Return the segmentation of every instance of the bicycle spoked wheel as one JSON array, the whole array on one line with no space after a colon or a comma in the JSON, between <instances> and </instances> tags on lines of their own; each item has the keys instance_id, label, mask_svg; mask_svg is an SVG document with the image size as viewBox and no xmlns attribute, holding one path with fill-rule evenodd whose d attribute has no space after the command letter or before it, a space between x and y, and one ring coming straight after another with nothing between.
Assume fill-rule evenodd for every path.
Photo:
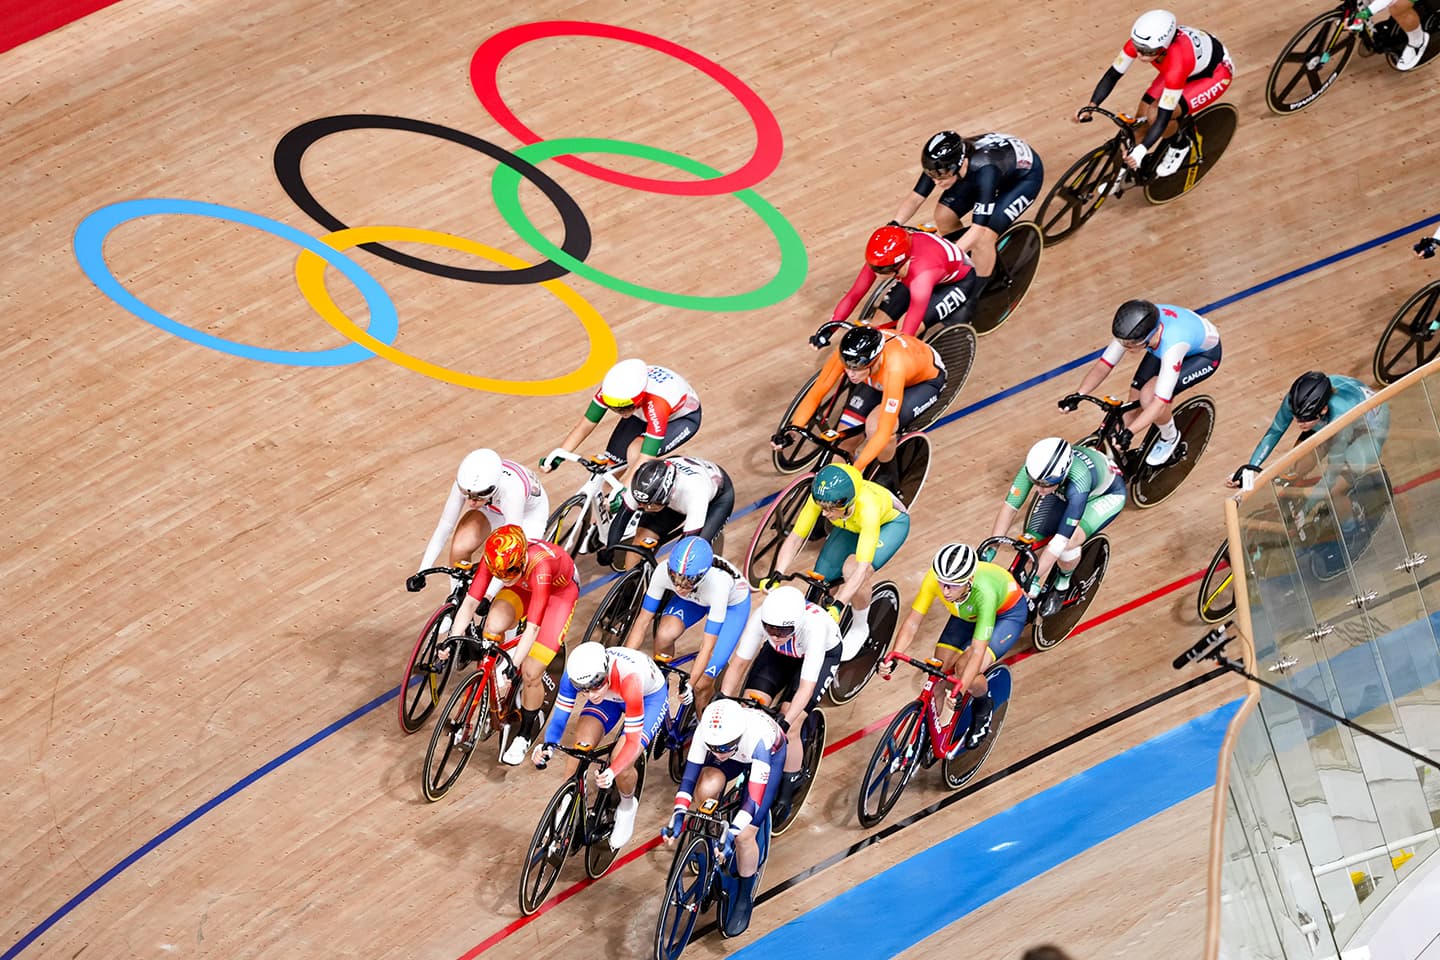
<instances>
[{"instance_id":1,"label":"bicycle spoked wheel","mask_svg":"<svg viewBox=\"0 0 1440 960\"><path fill-rule=\"evenodd\" d=\"M1292 37L1271 68L1266 86L1266 105L1273 112L1285 116L1305 108L1325 93L1340 76L1354 51L1357 37L1343 28L1343 16L1334 10L1313 18Z\"/></svg>"},{"instance_id":2,"label":"bicycle spoked wheel","mask_svg":"<svg viewBox=\"0 0 1440 960\"><path fill-rule=\"evenodd\" d=\"M751 586L757 588L762 580L776 569L776 561L783 543L808 496L813 474L804 474L787 485L763 513L751 542L746 561L745 572ZM815 542L824 537L824 524L817 521L810 540Z\"/></svg>"},{"instance_id":3,"label":"bicycle spoked wheel","mask_svg":"<svg viewBox=\"0 0 1440 960\"><path fill-rule=\"evenodd\" d=\"M1208 444L1215 422L1215 409L1213 400L1207 396L1197 396L1180 403L1174 413L1174 423L1181 437L1169 460L1160 466L1147 466L1142 461L1152 444L1147 442L1141 451L1141 467L1128 485L1129 498L1139 509L1148 509L1166 500L1177 490L1197 464ZM1158 431L1152 431L1151 440L1158 438Z\"/></svg>"},{"instance_id":4,"label":"bicycle spoked wheel","mask_svg":"<svg viewBox=\"0 0 1440 960\"><path fill-rule=\"evenodd\" d=\"M1119 176L1122 164L1116 142L1112 140L1092 149L1069 168L1046 196L1035 216L1045 245L1059 243L1077 231L1102 205Z\"/></svg>"},{"instance_id":5,"label":"bicycle spoked wheel","mask_svg":"<svg viewBox=\"0 0 1440 960\"><path fill-rule=\"evenodd\" d=\"M946 382L933 405L914 419L908 427L909 431L922 431L942 418L965 386L973 367L977 346L975 330L969 324L946 324L933 331L927 330L924 339L939 355L946 368Z\"/></svg>"},{"instance_id":6,"label":"bicycle spoked wheel","mask_svg":"<svg viewBox=\"0 0 1440 960\"><path fill-rule=\"evenodd\" d=\"M402 679L398 703L399 723L406 734L417 732L440 702L452 671L455 658L454 652L442 661L437 661L436 656L449 632L457 606L447 601L434 612L419 635L408 659Z\"/></svg>"},{"instance_id":7,"label":"bicycle spoked wheel","mask_svg":"<svg viewBox=\"0 0 1440 960\"><path fill-rule=\"evenodd\" d=\"M427 800L433 802L440 800L449 792L469 761L477 744L479 730L487 725L491 700L486 689L487 674L477 671L455 690L436 723L426 753L422 774L422 789Z\"/></svg>"},{"instance_id":8,"label":"bicycle spoked wheel","mask_svg":"<svg viewBox=\"0 0 1440 960\"><path fill-rule=\"evenodd\" d=\"M857 815L862 826L869 828L879 823L893 807L903 792L919 763L927 733L924 725L921 700L914 700L901 709L892 720L874 751L861 784L857 805Z\"/></svg>"},{"instance_id":9,"label":"bicycle spoked wheel","mask_svg":"<svg viewBox=\"0 0 1440 960\"><path fill-rule=\"evenodd\" d=\"M577 817L581 814L576 781L568 778L557 790L544 809L531 840L522 869L519 890L519 904L522 914L528 916L537 911L552 888L576 838L577 830Z\"/></svg>"},{"instance_id":10,"label":"bicycle spoked wheel","mask_svg":"<svg viewBox=\"0 0 1440 960\"><path fill-rule=\"evenodd\" d=\"M861 304L856 316L858 322L869 324L880 306L890 294L894 286L898 282L898 278L891 276L874 285ZM888 314L881 323L891 322Z\"/></svg>"},{"instance_id":11,"label":"bicycle spoked wheel","mask_svg":"<svg viewBox=\"0 0 1440 960\"><path fill-rule=\"evenodd\" d=\"M1004 701L996 704L993 709L990 728L986 736L976 747L963 750L951 758L945 759L942 764L942 775L947 788L953 790L959 789L972 779L993 750L1003 726L1009 703L1008 696ZM1005 670L1008 680L1008 668L1001 666L993 669L990 676L994 676L994 669ZM964 732L960 732L959 736L965 736Z\"/></svg>"},{"instance_id":12,"label":"bicycle spoked wheel","mask_svg":"<svg viewBox=\"0 0 1440 960\"><path fill-rule=\"evenodd\" d=\"M553 511L547 521L544 540L558 546L572 557L576 556L584 526L585 497L579 493L567 499Z\"/></svg>"},{"instance_id":13,"label":"bicycle spoked wheel","mask_svg":"<svg viewBox=\"0 0 1440 960\"><path fill-rule=\"evenodd\" d=\"M609 648L623 643L641 606L646 587L645 571L641 566L625 572L610 586L587 626L583 641L598 641Z\"/></svg>"},{"instance_id":14,"label":"bicycle spoked wheel","mask_svg":"<svg viewBox=\"0 0 1440 960\"><path fill-rule=\"evenodd\" d=\"M814 441L792 433L789 442L779 450L771 449L772 464L780 474L791 474L812 468L825 453L825 449ZM835 428L844 409L849 393L842 378L841 382L823 399L811 421L812 428ZM782 431L790 424L801 402L820 375L818 370L809 377L793 397L777 425L777 432Z\"/></svg>"},{"instance_id":15,"label":"bicycle spoked wheel","mask_svg":"<svg viewBox=\"0 0 1440 960\"><path fill-rule=\"evenodd\" d=\"M823 711L817 707L807 715L802 732L803 755L801 768L805 775L796 788L784 818L779 820L774 819L772 810L771 833L776 836L781 835L797 820L817 775L822 761L826 736L826 723Z\"/></svg>"},{"instance_id":16,"label":"bicycle spoked wheel","mask_svg":"<svg viewBox=\"0 0 1440 960\"><path fill-rule=\"evenodd\" d=\"M1108 539L1104 534L1097 534L1085 540L1079 561L1072 572L1071 583L1066 592L1067 596L1061 608L1053 614L1036 620L1032 640L1037 650L1048 650L1057 645L1073 632L1095 599L1108 566L1110 551Z\"/></svg>"},{"instance_id":17,"label":"bicycle spoked wheel","mask_svg":"<svg viewBox=\"0 0 1440 960\"><path fill-rule=\"evenodd\" d=\"M833 705L843 705L853 699L870 682L880 661L889 650L899 618L899 592L894 582L884 581L873 586L870 606L867 610L868 637L854 656L840 664L831 683L826 691L826 697Z\"/></svg>"},{"instance_id":18,"label":"bicycle spoked wheel","mask_svg":"<svg viewBox=\"0 0 1440 960\"><path fill-rule=\"evenodd\" d=\"M587 875L594 880L602 877L614 862L619 852L609 843L620 798L619 789L612 787L598 793L589 816L589 824L585 839L586 845L585 864ZM637 803L642 798L646 768L646 758L643 752L635 762L637 778L634 793Z\"/></svg>"},{"instance_id":19,"label":"bicycle spoked wheel","mask_svg":"<svg viewBox=\"0 0 1440 960\"><path fill-rule=\"evenodd\" d=\"M1040 228L1033 221L1021 221L1012 224L997 241L997 266L980 297L970 321L976 334L982 336L995 330L1020 306L1038 270L1044 240Z\"/></svg>"},{"instance_id":20,"label":"bicycle spoked wheel","mask_svg":"<svg viewBox=\"0 0 1440 960\"><path fill-rule=\"evenodd\" d=\"M1216 163L1230 142L1238 125L1238 109L1231 103L1218 103L1205 108L1194 116L1195 129L1189 153L1176 172L1150 181L1145 187L1146 199L1153 205L1160 205L1171 201L1194 189Z\"/></svg>"},{"instance_id":21,"label":"bicycle spoked wheel","mask_svg":"<svg viewBox=\"0 0 1440 960\"><path fill-rule=\"evenodd\" d=\"M655 934L655 960L678 960L688 943L700 914L712 877L712 852L709 838L700 833L687 833L682 838L669 871Z\"/></svg>"},{"instance_id":22,"label":"bicycle spoked wheel","mask_svg":"<svg viewBox=\"0 0 1440 960\"><path fill-rule=\"evenodd\" d=\"M1217 623L1228 619L1235 609L1235 598L1233 588L1233 574L1230 563L1228 542L1222 541L1211 560L1201 580L1197 598L1197 613L1202 621L1209 623Z\"/></svg>"},{"instance_id":23,"label":"bicycle spoked wheel","mask_svg":"<svg viewBox=\"0 0 1440 960\"><path fill-rule=\"evenodd\" d=\"M1436 358L1440 351L1440 310L1436 310L1440 297L1440 281L1435 281L1422 288L1406 300L1389 322L1378 343L1372 361L1372 373L1377 383L1387 386ZM1440 44L1440 36L1431 42Z\"/></svg>"}]
</instances>

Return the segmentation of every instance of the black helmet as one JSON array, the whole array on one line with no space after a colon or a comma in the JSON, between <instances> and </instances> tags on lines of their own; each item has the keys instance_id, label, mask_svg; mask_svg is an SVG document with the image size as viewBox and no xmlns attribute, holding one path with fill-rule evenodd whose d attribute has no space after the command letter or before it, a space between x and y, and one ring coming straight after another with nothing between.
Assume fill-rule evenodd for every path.
<instances>
[{"instance_id":1,"label":"black helmet","mask_svg":"<svg viewBox=\"0 0 1440 960\"><path fill-rule=\"evenodd\" d=\"M631 492L635 501L642 505L654 504L664 506L668 504L677 473L675 466L667 461L657 459L646 461L637 468L631 484Z\"/></svg>"},{"instance_id":2,"label":"black helmet","mask_svg":"<svg viewBox=\"0 0 1440 960\"><path fill-rule=\"evenodd\" d=\"M1148 340L1159 324L1159 308L1151 301L1135 299L1124 302L1116 311L1112 324L1112 335L1122 342L1136 343Z\"/></svg>"},{"instance_id":3,"label":"black helmet","mask_svg":"<svg viewBox=\"0 0 1440 960\"><path fill-rule=\"evenodd\" d=\"M1303 374L1293 382L1288 394L1288 401L1296 419L1303 422L1318 420L1328 404L1333 392L1333 388L1327 375L1319 371L1310 371Z\"/></svg>"},{"instance_id":4,"label":"black helmet","mask_svg":"<svg viewBox=\"0 0 1440 960\"><path fill-rule=\"evenodd\" d=\"M940 173L948 175L957 171L966 157L966 144L963 137L953 131L942 131L929 138L922 148L922 168L928 173Z\"/></svg>"},{"instance_id":5,"label":"black helmet","mask_svg":"<svg viewBox=\"0 0 1440 960\"><path fill-rule=\"evenodd\" d=\"M845 333L840 342L840 356L844 365L852 369L868 367L880 356L883 348L883 337L881 331L872 327L861 326L853 327Z\"/></svg>"}]
</instances>

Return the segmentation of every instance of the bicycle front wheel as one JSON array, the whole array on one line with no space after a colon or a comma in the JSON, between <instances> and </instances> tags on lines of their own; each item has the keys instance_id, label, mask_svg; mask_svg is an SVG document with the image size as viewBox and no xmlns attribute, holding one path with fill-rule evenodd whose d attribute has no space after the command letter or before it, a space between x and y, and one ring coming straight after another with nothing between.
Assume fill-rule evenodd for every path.
<instances>
[{"instance_id":1,"label":"bicycle front wheel","mask_svg":"<svg viewBox=\"0 0 1440 960\"><path fill-rule=\"evenodd\" d=\"M1197 612L1201 620L1208 623L1217 623L1228 619L1235 609L1235 600L1233 588L1233 578L1228 549L1228 541L1222 541L1211 560L1201 581L1197 598Z\"/></svg>"},{"instance_id":2,"label":"bicycle front wheel","mask_svg":"<svg viewBox=\"0 0 1440 960\"><path fill-rule=\"evenodd\" d=\"M789 442L779 450L771 449L772 464L780 474L791 474L810 469L825 455L825 448L814 441L792 433ZM848 392L843 378L821 402L810 422L812 428L827 429L835 428L844 409ZM777 426L777 433L790 425L795 412L820 375L818 371L810 376L791 400Z\"/></svg>"},{"instance_id":3,"label":"bicycle front wheel","mask_svg":"<svg viewBox=\"0 0 1440 960\"><path fill-rule=\"evenodd\" d=\"M877 825L895 805L917 767L923 750L926 731L923 721L923 703L917 699L906 705L892 720L874 751L861 784L856 813L862 826L868 828Z\"/></svg>"},{"instance_id":4,"label":"bicycle front wheel","mask_svg":"<svg viewBox=\"0 0 1440 960\"><path fill-rule=\"evenodd\" d=\"M1043 651L1053 648L1071 634L1083 618L1096 596L1108 566L1110 551L1108 539L1104 534L1097 534L1083 543L1081 557L1072 573L1072 579L1065 602L1059 610L1050 616L1036 619L1032 640L1036 649Z\"/></svg>"},{"instance_id":5,"label":"bicycle front wheel","mask_svg":"<svg viewBox=\"0 0 1440 960\"><path fill-rule=\"evenodd\" d=\"M1271 112L1281 115L1288 115L1307 107L1327 91L1339 78L1355 49L1356 36L1344 29L1344 16L1339 10L1333 10L1315 17L1302 27L1289 41L1271 68L1266 86L1266 103Z\"/></svg>"},{"instance_id":6,"label":"bicycle front wheel","mask_svg":"<svg viewBox=\"0 0 1440 960\"><path fill-rule=\"evenodd\" d=\"M449 792L470 760L477 742L478 730L488 721L489 701L486 673L477 671L455 690L436 723L426 753L422 777L422 786L425 798L431 802L439 801Z\"/></svg>"},{"instance_id":7,"label":"bicycle front wheel","mask_svg":"<svg viewBox=\"0 0 1440 960\"><path fill-rule=\"evenodd\" d=\"M1440 312L1437 308L1437 302L1440 298L1440 281L1435 281L1420 289L1403 304L1389 322L1378 343L1372 361L1372 374L1379 385L1388 385L1434 359L1440 351ZM1439 38L1431 42L1440 43Z\"/></svg>"},{"instance_id":8,"label":"bicycle front wheel","mask_svg":"<svg viewBox=\"0 0 1440 960\"><path fill-rule=\"evenodd\" d=\"M807 473L798 477L782 489L762 515L747 553L745 572L751 586L757 588L762 580L773 571L784 541L808 496L814 474ZM824 523L817 521L811 539L816 540L824 537Z\"/></svg>"},{"instance_id":9,"label":"bicycle front wheel","mask_svg":"<svg viewBox=\"0 0 1440 960\"><path fill-rule=\"evenodd\" d=\"M642 565L624 573L611 585L591 619L584 637L584 641L597 641L608 647L623 644L633 622L641 607L647 584L646 568Z\"/></svg>"},{"instance_id":10,"label":"bicycle front wheel","mask_svg":"<svg viewBox=\"0 0 1440 960\"><path fill-rule=\"evenodd\" d=\"M532 838L522 869L519 890L519 905L523 915L529 916L537 911L552 888L569 853L576 834L577 818L580 814L579 796L576 782L572 777L559 787L544 810Z\"/></svg>"},{"instance_id":11,"label":"bicycle front wheel","mask_svg":"<svg viewBox=\"0 0 1440 960\"><path fill-rule=\"evenodd\" d=\"M1113 140L1100 145L1083 156L1068 169L1047 195L1034 217L1041 230L1044 244L1051 245L1061 242L1079 229L1107 199L1119 176L1122 164L1118 142Z\"/></svg>"},{"instance_id":12,"label":"bicycle front wheel","mask_svg":"<svg viewBox=\"0 0 1440 960\"><path fill-rule=\"evenodd\" d=\"M990 728L985 738L976 747L964 750L942 762L942 773L946 788L957 790L971 780L991 753L1002 729L1009 702L1010 672L1004 665L996 665L986 674L993 694L997 694L1003 682L1005 697L999 698L993 709Z\"/></svg>"},{"instance_id":13,"label":"bicycle front wheel","mask_svg":"<svg viewBox=\"0 0 1440 960\"><path fill-rule=\"evenodd\" d=\"M700 833L687 833L682 837L668 875L655 934L655 960L678 960L688 943L703 907L703 901L713 878L713 858L709 838Z\"/></svg>"},{"instance_id":14,"label":"bicycle front wheel","mask_svg":"<svg viewBox=\"0 0 1440 960\"><path fill-rule=\"evenodd\" d=\"M818 773L823 756L826 738L826 724L823 710L817 707L807 715L802 732L803 754L801 770L806 774L797 786L783 820L774 820L772 809L771 834L778 836L790 827L797 819Z\"/></svg>"},{"instance_id":15,"label":"bicycle front wheel","mask_svg":"<svg viewBox=\"0 0 1440 960\"><path fill-rule=\"evenodd\" d=\"M439 703L453 668L455 658L453 654L437 664L436 655L443 641L448 635L457 606L447 601L433 613L420 633L407 661L398 699L399 722L404 733L411 734L418 731Z\"/></svg>"},{"instance_id":16,"label":"bicycle front wheel","mask_svg":"<svg viewBox=\"0 0 1440 960\"><path fill-rule=\"evenodd\" d=\"M586 497L582 494L576 494L564 501L548 518L545 533L545 540L558 546L572 557L576 556L580 545L585 526Z\"/></svg>"}]
</instances>

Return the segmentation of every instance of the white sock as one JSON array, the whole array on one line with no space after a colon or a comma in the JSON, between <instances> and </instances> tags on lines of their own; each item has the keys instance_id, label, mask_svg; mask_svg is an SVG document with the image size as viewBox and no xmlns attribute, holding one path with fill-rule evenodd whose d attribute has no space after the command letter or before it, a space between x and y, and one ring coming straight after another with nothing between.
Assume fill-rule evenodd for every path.
<instances>
[{"instance_id":1,"label":"white sock","mask_svg":"<svg viewBox=\"0 0 1440 960\"><path fill-rule=\"evenodd\" d=\"M1176 439L1178 432L1172 421L1164 424L1157 425L1159 430L1160 438L1168 442Z\"/></svg>"},{"instance_id":2,"label":"white sock","mask_svg":"<svg viewBox=\"0 0 1440 960\"><path fill-rule=\"evenodd\" d=\"M1407 31L1407 39L1410 46L1417 47L1424 43L1426 34L1422 26L1411 31Z\"/></svg>"}]
</instances>

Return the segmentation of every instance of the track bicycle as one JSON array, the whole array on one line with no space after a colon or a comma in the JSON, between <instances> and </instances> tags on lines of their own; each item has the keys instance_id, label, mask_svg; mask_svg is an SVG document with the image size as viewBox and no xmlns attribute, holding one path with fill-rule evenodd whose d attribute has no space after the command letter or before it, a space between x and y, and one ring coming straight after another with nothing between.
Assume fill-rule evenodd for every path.
<instances>
[{"instance_id":1,"label":"track bicycle","mask_svg":"<svg viewBox=\"0 0 1440 960\"><path fill-rule=\"evenodd\" d=\"M990 730L975 748L967 748L966 741L973 713L972 696L961 688L960 676L943 672L938 661L916 659L902 653L891 653L887 659L905 662L929 675L916 698L897 712L876 746L863 777L857 801L857 815L863 828L876 826L893 808L917 769L941 762L944 784L951 790L960 788L973 777L993 749L1002 728L1012 688L1011 671L1003 662L992 665L985 674L993 707ZM943 702L955 702L949 721L943 724L939 720ZM943 698L936 696L945 685L950 689Z\"/></svg>"},{"instance_id":2,"label":"track bicycle","mask_svg":"<svg viewBox=\"0 0 1440 960\"><path fill-rule=\"evenodd\" d=\"M743 776L719 799L709 798L687 812L667 878L655 931L654 956L657 960L678 960L690 940L700 916L715 905L717 915L717 926L722 937L739 935L730 922L731 909L739 893L740 878L734 871L733 858L721 859L721 838L743 797L746 784ZM753 890L757 895L770 848L771 822L768 814L757 830L759 860Z\"/></svg>"},{"instance_id":3,"label":"track bicycle","mask_svg":"<svg viewBox=\"0 0 1440 960\"><path fill-rule=\"evenodd\" d=\"M686 665L695 659L694 653L677 658L655 655L655 663L665 674L676 676L677 684L673 709L668 707L650 746L650 758L656 761L668 754L667 767L671 780L678 785L681 781L688 758L687 753L692 736L698 724L698 718L694 705L693 693L689 684L689 672Z\"/></svg>"},{"instance_id":4,"label":"track bicycle","mask_svg":"<svg viewBox=\"0 0 1440 960\"><path fill-rule=\"evenodd\" d=\"M1409 373L1431 362L1440 354L1440 292L1440 279L1424 286L1405 301L1388 323L1379 340L1372 359L1372 373L1376 382L1382 386L1392 384ZM1440 32L1436 32L1426 53L1427 58L1432 50L1440 51Z\"/></svg>"},{"instance_id":5,"label":"track bicycle","mask_svg":"<svg viewBox=\"0 0 1440 960\"><path fill-rule=\"evenodd\" d=\"M1160 436L1158 428L1152 425L1138 445L1131 447L1122 443L1121 431L1125 429L1125 415L1140 408L1139 400L1121 401L1112 397L1099 397L1071 393L1060 402L1072 409L1082 401L1094 404L1102 409L1104 417L1101 427L1077 443L1105 452L1119 469L1127 487L1128 500L1141 510L1157 505L1170 497L1189 475L1206 449L1214 427L1216 413L1213 399L1205 395L1190 396L1175 405L1172 420L1181 438L1168 460L1157 466L1148 465L1144 459Z\"/></svg>"},{"instance_id":6,"label":"track bicycle","mask_svg":"<svg viewBox=\"0 0 1440 960\"><path fill-rule=\"evenodd\" d=\"M503 755L513 731L519 730L520 718L518 699L522 685L519 673L508 652L518 643L519 634L501 645L478 636L472 626L465 636L464 649L456 652L451 659L462 656L477 661L476 669L453 693L435 724L427 749L422 774L422 788L427 801L435 802L447 795L469 762L476 747L500 731L499 755ZM543 679L545 689L541 723L553 707L564 668L565 649L562 645L546 669Z\"/></svg>"},{"instance_id":7,"label":"track bicycle","mask_svg":"<svg viewBox=\"0 0 1440 960\"><path fill-rule=\"evenodd\" d=\"M1178 119L1179 128L1173 136L1162 139L1133 172L1123 162L1136 145L1137 119L1093 106L1080 108L1081 122L1091 122L1095 113L1108 119L1117 127L1115 135L1081 157L1055 183L1035 214L1046 245L1059 243L1081 228L1110 198L1118 199L1132 185L1142 187L1147 201L1153 205L1167 203L1194 189L1219 159L1233 137L1240 115L1233 104L1219 101ZM1188 149L1185 160L1175 172L1162 177L1154 173L1166 145L1183 140Z\"/></svg>"},{"instance_id":8,"label":"track bicycle","mask_svg":"<svg viewBox=\"0 0 1440 960\"><path fill-rule=\"evenodd\" d=\"M454 666L454 645L448 643L454 616L463 602L474 573L473 568L468 562L452 567L434 567L418 572L421 579L436 574L446 574L451 578L452 588L448 597L431 615L423 627L407 659L397 700L399 720L402 731L407 734L418 732L440 701ZM452 648L444 659L437 655L447 646Z\"/></svg>"},{"instance_id":9,"label":"track bicycle","mask_svg":"<svg viewBox=\"0 0 1440 960\"><path fill-rule=\"evenodd\" d=\"M1202 576L1196 598L1197 615L1206 623L1219 623L1230 619L1236 606L1229 552L1229 544L1227 540L1220 543Z\"/></svg>"},{"instance_id":10,"label":"track bicycle","mask_svg":"<svg viewBox=\"0 0 1440 960\"><path fill-rule=\"evenodd\" d=\"M632 553L641 559L638 564L620 573L609 587L590 620L583 641L597 641L608 647L623 644L633 623L641 608L646 590L658 563L655 551L659 544L654 538L644 537L633 543L620 543L611 548L615 553Z\"/></svg>"},{"instance_id":11,"label":"track bicycle","mask_svg":"<svg viewBox=\"0 0 1440 960\"><path fill-rule=\"evenodd\" d=\"M591 458L565 451L556 451L561 459L577 463L590 474L590 479L583 484L578 492L565 500L552 512L546 523L545 540L558 546L574 559L597 551L605 546L607 536L617 512L612 509L613 496L620 493L626 488L616 476L625 469L625 461L615 459L606 452ZM632 513L632 526L638 527L639 511ZM626 531L627 537L634 534L634 528Z\"/></svg>"},{"instance_id":12,"label":"track bicycle","mask_svg":"<svg viewBox=\"0 0 1440 960\"><path fill-rule=\"evenodd\" d=\"M1380 53L1393 69L1408 40L1393 18L1378 22L1356 21L1361 0L1345 0L1333 8L1312 18L1289 40L1272 66L1266 84L1266 104L1271 111L1282 116L1298 112L1313 103L1337 81L1357 49L1363 57ZM1422 57L1421 64L1427 63L1440 53L1434 37L1440 29L1440 17L1426 0L1416 0L1414 5L1423 28L1433 36ZM1357 22L1359 30L1349 30L1349 25Z\"/></svg>"},{"instance_id":13,"label":"track bicycle","mask_svg":"<svg viewBox=\"0 0 1440 960\"><path fill-rule=\"evenodd\" d=\"M614 862L617 852L608 845L621 795L616 785L600 789L587 775L590 767L609 760L617 740L601 748L553 746L554 750L576 758L576 769L557 789L542 812L522 865L519 889L519 905L523 915L529 916L538 910L553 887L567 858L584 848L585 870L591 879L601 878ZM638 800L642 793L645 775L645 757L643 753L635 760L637 779L634 796Z\"/></svg>"},{"instance_id":14,"label":"track bicycle","mask_svg":"<svg viewBox=\"0 0 1440 960\"><path fill-rule=\"evenodd\" d=\"M1047 615L1041 613L1052 585L1040 594L1039 601L1030 605L1027 619L1031 629L1031 642L1036 650L1045 651L1055 647L1073 632L1095 599L1108 567L1111 543L1104 532L1086 538L1081 548L1081 557L1072 571L1070 584L1061 595L1059 607ZM1028 592L1039 565L1038 553L1048 541L1048 536L1043 538L994 536L982 541L977 550L983 557L1002 547L1010 548L1015 553L1007 567L1022 589ZM1030 528L1032 520L1027 516L1026 527ZM1032 516L1038 504L1031 507Z\"/></svg>"}]
</instances>

